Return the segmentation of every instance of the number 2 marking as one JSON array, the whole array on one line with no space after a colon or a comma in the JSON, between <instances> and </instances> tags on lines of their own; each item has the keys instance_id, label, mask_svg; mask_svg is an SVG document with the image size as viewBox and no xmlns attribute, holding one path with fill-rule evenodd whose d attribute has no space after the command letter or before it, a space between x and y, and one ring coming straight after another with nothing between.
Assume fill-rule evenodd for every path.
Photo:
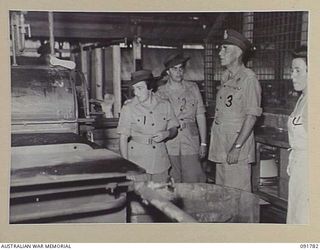
<instances>
[{"instance_id":1,"label":"number 2 marking","mask_svg":"<svg viewBox=\"0 0 320 250\"><path fill-rule=\"evenodd\" d=\"M224 104L228 107L230 107L232 104L233 96L231 95L230 94L227 98L227 103Z\"/></svg>"}]
</instances>

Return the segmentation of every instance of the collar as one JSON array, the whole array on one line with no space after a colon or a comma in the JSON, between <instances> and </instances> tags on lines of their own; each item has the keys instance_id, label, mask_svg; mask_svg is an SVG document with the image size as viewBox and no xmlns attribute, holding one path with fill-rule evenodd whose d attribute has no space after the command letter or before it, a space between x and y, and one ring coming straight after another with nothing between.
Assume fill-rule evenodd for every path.
<instances>
[{"instance_id":1,"label":"collar","mask_svg":"<svg viewBox=\"0 0 320 250\"><path fill-rule=\"evenodd\" d=\"M184 80L183 79L181 83L181 87L180 89L176 89L170 88L171 82L170 84L169 80L165 86L165 91L167 96L173 96L173 95L178 98L179 97L180 97L185 94L188 88L187 87Z\"/></svg>"},{"instance_id":2,"label":"collar","mask_svg":"<svg viewBox=\"0 0 320 250\"><path fill-rule=\"evenodd\" d=\"M168 80L166 85L166 89L169 90L175 90L171 88L169 87L173 85L171 81L169 80ZM181 89L185 89L184 79L180 82L181 88Z\"/></svg>"},{"instance_id":3,"label":"collar","mask_svg":"<svg viewBox=\"0 0 320 250\"><path fill-rule=\"evenodd\" d=\"M238 69L237 69L235 73L233 73L228 69L227 68L228 76L228 80L235 79L237 80L241 78L241 74L245 68L244 64L240 65Z\"/></svg>"},{"instance_id":4,"label":"collar","mask_svg":"<svg viewBox=\"0 0 320 250\"><path fill-rule=\"evenodd\" d=\"M143 103L139 102L138 98L135 95L134 99L134 103L137 107L138 106L145 108L149 110L154 110L157 106L159 103L159 101L152 91L151 94L151 105L146 105Z\"/></svg>"}]
</instances>

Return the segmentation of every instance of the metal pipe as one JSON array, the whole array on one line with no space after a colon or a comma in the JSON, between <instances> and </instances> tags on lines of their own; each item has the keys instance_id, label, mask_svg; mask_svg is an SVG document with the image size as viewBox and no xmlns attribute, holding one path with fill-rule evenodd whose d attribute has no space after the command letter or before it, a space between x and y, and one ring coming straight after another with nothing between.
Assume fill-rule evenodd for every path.
<instances>
[{"instance_id":1,"label":"metal pipe","mask_svg":"<svg viewBox=\"0 0 320 250\"><path fill-rule=\"evenodd\" d=\"M20 37L19 46L20 44L19 48L19 51L22 52L23 52L25 45L25 33L26 35L25 21L24 14L22 13L20 13L19 20L19 26L18 31L20 36L19 39Z\"/></svg>"},{"instance_id":2,"label":"metal pipe","mask_svg":"<svg viewBox=\"0 0 320 250\"><path fill-rule=\"evenodd\" d=\"M18 13L13 13L13 20L15 36L16 46L16 54L17 52L19 56L23 50L21 50L22 46L21 41L21 35L22 35L20 31L20 19Z\"/></svg>"},{"instance_id":3,"label":"metal pipe","mask_svg":"<svg viewBox=\"0 0 320 250\"><path fill-rule=\"evenodd\" d=\"M102 49L100 48L96 48L98 49L94 49L95 57L95 66L94 64L95 70L95 80L96 88L96 99L101 100L103 100L103 70L102 53Z\"/></svg>"},{"instance_id":4,"label":"metal pipe","mask_svg":"<svg viewBox=\"0 0 320 250\"><path fill-rule=\"evenodd\" d=\"M56 54L54 52L54 27L53 12L49 11L51 12L48 12L49 29L49 35L50 47L51 55L52 55Z\"/></svg>"},{"instance_id":5,"label":"metal pipe","mask_svg":"<svg viewBox=\"0 0 320 250\"><path fill-rule=\"evenodd\" d=\"M114 104L114 117L118 118L121 108L121 50L119 45L115 46L112 46L113 68L113 83L114 99L115 97Z\"/></svg>"},{"instance_id":6,"label":"metal pipe","mask_svg":"<svg viewBox=\"0 0 320 250\"><path fill-rule=\"evenodd\" d=\"M31 203L29 207L34 207L35 212L31 213L14 214L14 211L10 217L10 223L20 223L33 222L41 220L49 220L55 217L57 222L59 217L68 216L70 219L73 215L77 215L89 213L97 213L103 211L107 214L112 213L112 210L118 208L125 206L126 202L126 194L120 194L119 198L109 201L97 202L93 202L88 204L84 204L80 206L69 208L57 208L53 210L46 210L46 205L52 201L44 201ZM13 211L15 206L11 206Z\"/></svg>"},{"instance_id":7,"label":"metal pipe","mask_svg":"<svg viewBox=\"0 0 320 250\"><path fill-rule=\"evenodd\" d=\"M133 59L134 71L139 70L143 67L141 67L142 52L141 39L140 37L136 37L133 41Z\"/></svg>"},{"instance_id":8,"label":"metal pipe","mask_svg":"<svg viewBox=\"0 0 320 250\"><path fill-rule=\"evenodd\" d=\"M15 66L17 65L16 56L16 44L15 33L14 24L14 20L13 15L15 14L12 14L11 17L11 31L12 45L13 61L13 65Z\"/></svg>"},{"instance_id":9,"label":"metal pipe","mask_svg":"<svg viewBox=\"0 0 320 250\"><path fill-rule=\"evenodd\" d=\"M86 118L90 118L90 109L89 102L88 83L88 69L87 54L88 54L85 50L84 52L84 47L81 43L80 45L81 57L81 69L82 73L80 73L80 75L82 79L84 94L84 108L85 116Z\"/></svg>"}]
</instances>

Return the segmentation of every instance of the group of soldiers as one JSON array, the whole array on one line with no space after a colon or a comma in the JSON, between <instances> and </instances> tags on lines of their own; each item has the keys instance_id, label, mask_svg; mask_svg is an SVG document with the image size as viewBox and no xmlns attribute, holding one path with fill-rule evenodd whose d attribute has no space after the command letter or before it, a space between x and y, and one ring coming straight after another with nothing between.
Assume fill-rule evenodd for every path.
<instances>
[{"instance_id":1,"label":"group of soldiers","mask_svg":"<svg viewBox=\"0 0 320 250\"><path fill-rule=\"evenodd\" d=\"M176 182L182 182L197 183L206 181L206 177L201 165L201 161L206 158L216 164L216 174L215 183L221 185L251 192L251 165L255 160L255 145L253 131L254 125L258 117L262 114L261 101L261 87L256 75L252 70L246 67L247 62L250 58L254 49L252 44L247 38L237 31L229 29L224 31L224 35L221 42L219 54L221 66L225 68L221 78L221 85L216 97L215 114L213 124L212 123L209 145L207 141L206 111L197 83L184 80L184 72L187 61L191 58L178 54L171 55L164 63L164 72L167 82L156 90L157 85L151 70L140 70L133 73L130 83L134 91L134 98L127 100L122 107L117 131L120 135L120 152L123 157L146 169L147 180L157 182L166 182L170 176ZM297 147L293 147L288 170L290 175L289 188L289 200L288 223L303 223L307 221L308 197L306 188L298 188L307 185L306 169L301 167L302 161L306 159L307 126L300 126L307 124L306 113L306 96L299 108L292 114L295 118L299 117L299 123L293 123L294 129L290 137L294 143L295 130L299 132ZM296 89L296 82L306 82L303 86L306 90L307 60L307 49L302 49L294 61L298 61L299 66L306 66L302 69L295 70L297 62L292 67L292 77L295 89L304 93L304 89ZM293 163L292 157L293 153L297 157ZM300 73L304 73L299 79L295 80ZM304 201L303 205L296 200ZM298 171L295 176L294 171Z\"/></svg>"},{"instance_id":2,"label":"group of soldiers","mask_svg":"<svg viewBox=\"0 0 320 250\"><path fill-rule=\"evenodd\" d=\"M241 34L234 30L225 30L219 53L221 63L226 69L222 76L221 87L218 91L214 122L211 131L210 145L207 141L207 129L204 103L197 84L184 79L184 72L187 61L191 58L178 54L172 54L164 63L164 72L167 76L167 82L159 87L155 93L156 82L150 70L140 70L132 73L131 85L134 91L135 97L125 102L121 111L118 127L118 133L120 133L120 151L123 157L145 168L150 180L164 182L171 176L175 182L205 182L206 177L200 162L208 155L208 159L216 163L216 184L242 189L247 191L251 191L251 172L250 163L254 161L254 146L253 127L257 116L261 116L262 110L260 106L261 98L261 88L256 76L252 70L246 68L245 64L252 49L252 43Z\"/></svg>"}]
</instances>

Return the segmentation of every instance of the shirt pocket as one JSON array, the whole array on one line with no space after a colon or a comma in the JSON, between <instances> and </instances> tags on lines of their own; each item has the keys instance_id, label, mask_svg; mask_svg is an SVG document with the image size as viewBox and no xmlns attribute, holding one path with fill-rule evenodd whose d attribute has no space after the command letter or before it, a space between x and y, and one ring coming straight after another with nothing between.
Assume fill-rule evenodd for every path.
<instances>
[{"instance_id":1,"label":"shirt pocket","mask_svg":"<svg viewBox=\"0 0 320 250\"><path fill-rule=\"evenodd\" d=\"M146 123L146 116L140 115L134 115L133 117L132 128L134 131L142 133L144 132L144 128Z\"/></svg>"},{"instance_id":2,"label":"shirt pocket","mask_svg":"<svg viewBox=\"0 0 320 250\"><path fill-rule=\"evenodd\" d=\"M188 114L195 115L196 113L197 105L197 101L194 97L190 96L189 95L186 99L186 112L188 112Z\"/></svg>"},{"instance_id":3,"label":"shirt pocket","mask_svg":"<svg viewBox=\"0 0 320 250\"><path fill-rule=\"evenodd\" d=\"M165 130L167 129L168 119L167 113L164 111L162 111L160 112L156 114L155 113L154 119L157 125L157 128L160 130Z\"/></svg>"},{"instance_id":4,"label":"shirt pocket","mask_svg":"<svg viewBox=\"0 0 320 250\"><path fill-rule=\"evenodd\" d=\"M239 107L241 105L242 95L242 91L241 87L233 86L227 86L227 90L225 91L224 98L224 105L228 108L234 109Z\"/></svg>"}]
</instances>

